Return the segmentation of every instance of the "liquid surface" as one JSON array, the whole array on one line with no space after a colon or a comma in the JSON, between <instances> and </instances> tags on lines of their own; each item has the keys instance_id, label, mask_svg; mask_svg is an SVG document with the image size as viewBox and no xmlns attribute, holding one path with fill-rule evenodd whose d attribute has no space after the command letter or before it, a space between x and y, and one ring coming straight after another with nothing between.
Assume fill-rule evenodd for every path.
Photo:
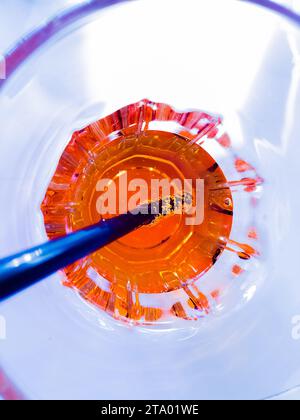
<instances>
[{"instance_id":1,"label":"liquid surface","mask_svg":"<svg viewBox=\"0 0 300 420\"><path fill-rule=\"evenodd\" d=\"M98 222L101 218L97 209L97 202L101 193L96 189L100 179L113 179L117 188L117 209L120 204L119 199L120 179L126 173L128 183L135 179L143 179L151 191L151 180L196 179L204 179L204 221L199 225L186 225L186 215L173 214L161 218L152 225L145 226L95 253L66 270L70 282L76 284L85 281L87 274L104 287L102 279L106 280L105 287L111 286L118 289L118 294L126 294L129 289L141 293L163 293L178 289L203 275L217 260L226 246L231 230L233 213L231 193L224 175L219 166L207 152L197 144L192 144L185 137L162 131L148 130L138 134L124 132L109 141L94 142L90 132L77 133L73 137L60 162L44 201L43 206L46 228L49 237L53 238ZM133 191L128 193L128 201L133 196Z\"/></svg>"},{"instance_id":2,"label":"liquid surface","mask_svg":"<svg viewBox=\"0 0 300 420\"><path fill-rule=\"evenodd\" d=\"M151 325L158 322L162 325L179 319L196 320L202 319L221 307L221 299L226 295L228 275L236 279L236 270L231 267L237 261L231 255L246 263L256 255L254 248L230 237L233 220L233 209L232 192L243 188L251 194L259 184L255 172L246 170L241 179L233 164L237 157L234 153L225 163L221 156L230 157L231 140L223 127L221 118L202 111L178 111L169 105L144 99L136 103L128 105L74 133L61 157L42 204L46 231L50 239L67 234L118 214L145 204L172 196L176 198L185 196L193 207L193 213L187 215L186 211L156 218L154 223L143 227L65 269L64 285L77 290L83 299L117 319L135 325ZM178 185L171 191L153 188L153 182L165 182L169 184L171 180L185 186L184 181L192 182L192 189L178 191ZM217 264L213 272L207 273L226 249L222 263ZM218 163L219 159L225 166L230 179L226 179ZM110 203L111 186L115 187L115 204ZM199 200L198 191L198 180L202 186ZM110 214L103 213L103 207L110 210ZM215 159L206 151L210 149ZM146 195L140 194L145 188ZM245 264L240 264L242 271Z\"/></svg>"}]
</instances>

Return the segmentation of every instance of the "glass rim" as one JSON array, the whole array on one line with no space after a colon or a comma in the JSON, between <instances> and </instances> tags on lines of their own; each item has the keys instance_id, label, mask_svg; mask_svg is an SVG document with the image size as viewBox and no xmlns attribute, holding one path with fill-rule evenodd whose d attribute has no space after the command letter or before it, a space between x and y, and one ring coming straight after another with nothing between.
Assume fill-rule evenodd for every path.
<instances>
[{"instance_id":1,"label":"glass rim","mask_svg":"<svg viewBox=\"0 0 300 420\"><path fill-rule=\"evenodd\" d=\"M84 0L77 5L64 8L53 16L27 34L16 41L12 48L8 49L0 59L4 61L5 77L0 80L0 91L19 67L41 47L48 41L64 29L81 19L93 13L118 4L127 3L140 0ZM266 9L279 15L289 20L300 27L300 15L287 7L280 4L272 0L235 0L242 2L252 4Z\"/></svg>"}]
</instances>

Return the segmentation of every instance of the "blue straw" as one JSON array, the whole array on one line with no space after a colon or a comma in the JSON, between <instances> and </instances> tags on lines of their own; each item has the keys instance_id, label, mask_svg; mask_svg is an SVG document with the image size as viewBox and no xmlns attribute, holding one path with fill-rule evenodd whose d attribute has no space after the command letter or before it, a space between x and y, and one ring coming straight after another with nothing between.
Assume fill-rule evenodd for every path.
<instances>
[{"instance_id":1,"label":"blue straw","mask_svg":"<svg viewBox=\"0 0 300 420\"><path fill-rule=\"evenodd\" d=\"M59 270L94 252L140 227L151 223L157 218L157 214L162 214L163 201L157 203L151 203L140 207L134 212L121 215L107 220L103 220L97 224L78 231L58 239L54 240L48 242L4 259L0 261L0 301L5 299L45 278ZM153 212L153 208L156 208L157 212Z\"/></svg>"}]
</instances>

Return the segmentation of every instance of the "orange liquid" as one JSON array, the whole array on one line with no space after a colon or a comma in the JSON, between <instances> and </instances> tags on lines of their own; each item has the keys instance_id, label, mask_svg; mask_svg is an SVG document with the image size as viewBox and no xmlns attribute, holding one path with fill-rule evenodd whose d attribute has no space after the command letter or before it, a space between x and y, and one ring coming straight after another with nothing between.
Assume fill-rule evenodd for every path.
<instances>
[{"instance_id":1,"label":"orange liquid","mask_svg":"<svg viewBox=\"0 0 300 420\"><path fill-rule=\"evenodd\" d=\"M120 174L127 172L129 181L136 178L144 179L150 188L151 179L181 179L203 179L205 184L204 221L201 225L189 226L185 224L185 215L171 214L160 219L152 225L145 226L104 248L66 269L68 281L82 291L89 284L88 294L90 300L93 293L99 293L97 286L92 287L90 272L96 273L99 278L104 278L117 294L125 299L129 289L139 293L163 293L181 288L203 275L216 261L224 249L230 236L232 221L232 197L229 187L219 188L228 183L219 166L203 148L196 144L192 144L184 137L166 132L158 131L145 131L140 134L123 133L112 140L93 143L92 151L87 149L89 137L83 141L75 136L62 157L56 173L48 190L42 208L44 213L46 228L49 237L53 238L98 222L101 217L97 211L97 201L101 193L95 188L100 179L109 178L116 182L118 198ZM73 182L70 186L70 175ZM128 193L128 198L134 193Z\"/></svg>"}]
</instances>

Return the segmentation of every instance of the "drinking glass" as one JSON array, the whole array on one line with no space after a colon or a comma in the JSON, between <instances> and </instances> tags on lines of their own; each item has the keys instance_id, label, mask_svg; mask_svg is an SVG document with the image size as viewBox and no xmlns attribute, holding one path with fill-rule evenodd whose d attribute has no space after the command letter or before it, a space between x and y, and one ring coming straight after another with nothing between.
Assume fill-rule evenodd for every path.
<instances>
[{"instance_id":1,"label":"drinking glass","mask_svg":"<svg viewBox=\"0 0 300 420\"><path fill-rule=\"evenodd\" d=\"M300 19L296 12L268 1L206 0L141 0L135 1L91 0L82 2L59 13L19 42L5 57L5 79L0 81L0 184L1 204L0 253L2 257L47 240L40 206L57 164L73 132L127 105L145 99L172 105L177 110L201 110L223 117L222 131L231 141L230 153L226 148L218 148L218 159L226 175L231 176L230 167L238 161L247 162L263 182L248 194L245 188L237 188L234 197L235 202L233 239L257 244L259 256L243 265L241 277L231 268L243 263L235 256L224 255L202 281L209 285L215 278L224 285L224 295L211 315L197 321L173 320L163 324L130 326L112 318L84 301L72 290L62 286L60 272L0 305L0 352L1 358L0 391L4 398L59 399L255 399L268 398L294 388L300 383L298 356L300 348L300 270L294 259L300 233L298 211L300 200L298 193L300 109Z\"/></svg>"}]
</instances>

